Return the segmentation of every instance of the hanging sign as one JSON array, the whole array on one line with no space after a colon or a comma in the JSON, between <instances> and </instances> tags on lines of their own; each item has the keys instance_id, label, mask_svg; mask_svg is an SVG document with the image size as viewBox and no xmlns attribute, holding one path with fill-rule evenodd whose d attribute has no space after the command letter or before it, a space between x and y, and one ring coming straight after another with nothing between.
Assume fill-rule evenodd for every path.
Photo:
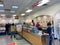
<instances>
[{"instance_id":1,"label":"hanging sign","mask_svg":"<svg viewBox=\"0 0 60 45\"><path fill-rule=\"evenodd\" d=\"M39 1L37 1L32 4L32 8L36 7L38 5Z\"/></svg>"}]
</instances>

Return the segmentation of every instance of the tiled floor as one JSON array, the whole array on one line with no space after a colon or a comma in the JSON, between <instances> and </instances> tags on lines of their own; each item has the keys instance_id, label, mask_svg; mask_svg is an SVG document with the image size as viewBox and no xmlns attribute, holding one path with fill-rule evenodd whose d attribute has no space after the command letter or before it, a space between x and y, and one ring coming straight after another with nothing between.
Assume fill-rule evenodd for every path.
<instances>
[{"instance_id":1,"label":"tiled floor","mask_svg":"<svg viewBox=\"0 0 60 45\"><path fill-rule=\"evenodd\" d=\"M14 39L13 40L11 39L7 36L0 36L0 43L1 45L5 45L12 42L16 42L16 45L32 45L30 44L25 40L23 39L18 40Z\"/></svg>"},{"instance_id":2,"label":"tiled floor","mask_svg":"<svg viewBox=\"0 0 60 45\"><path fill-rule=\"evenodd\" d=\"M60 41L59 40L55 40L54 43L54 45L60 45Z\"/></svg>"},{"instance_id":3,"label":"tiled floor","mask_svg":"<svg viewBox=\"0 0 60 45\"><path fill-rule=\"evenodd\" d=\"M5 45L12 42L16 42L16 45L32 45L30 44L25 40L23 39L18 40L14 39L13 40L11 39L7 36L0 36L0 43L1 45ZM60 45L60 41L58 40L54 40L54 41L53 45Z\"/></svg>"}]
</instances>

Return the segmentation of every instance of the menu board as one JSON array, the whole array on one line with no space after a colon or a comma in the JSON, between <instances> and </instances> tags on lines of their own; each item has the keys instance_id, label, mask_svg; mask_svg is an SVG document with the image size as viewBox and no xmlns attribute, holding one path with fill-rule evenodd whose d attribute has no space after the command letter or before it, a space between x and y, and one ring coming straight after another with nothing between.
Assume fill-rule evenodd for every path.
<instances>
[{"instance_id":1,"label":"menu board","mask_svg":"<svg viewBox=\"0 0 60 45\"><path fill-rule=\"evenodd\" d=\"M33 19L35 22L39 22L42 27L47 27L47 23L50 22L52 23L52 17L48 15L42 15L38 16Z\"/></svg>"},{"instance_id":2,"label":"menu board","mask_svg":"<svg viewBox=\"0 0 60 45\"><path fill-rule=\"evenodd\" d=\"M16 24L16 28L17 32L21 32L22 30L22 25L20 24Z\"/></svg>"}]
</instances>

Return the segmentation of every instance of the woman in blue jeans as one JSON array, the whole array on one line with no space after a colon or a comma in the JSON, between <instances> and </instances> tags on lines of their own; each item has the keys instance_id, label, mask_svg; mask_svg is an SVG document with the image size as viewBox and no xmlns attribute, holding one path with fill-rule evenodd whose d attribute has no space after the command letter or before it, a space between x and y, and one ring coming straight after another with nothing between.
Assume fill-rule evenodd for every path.
<instances>
[{"instance_id":1,"label":"woman in blue jeans","mask_svg":"<svg viewBox=\"0 0 60 45\"><path fill-rule=\"evenodd\" d=\"M52 45L52 33L51 29L52 31L51 24L49 21L47 24L47 33L50 35L47 35L46 41L46 45Z\"/></svg>"}]
</instances>

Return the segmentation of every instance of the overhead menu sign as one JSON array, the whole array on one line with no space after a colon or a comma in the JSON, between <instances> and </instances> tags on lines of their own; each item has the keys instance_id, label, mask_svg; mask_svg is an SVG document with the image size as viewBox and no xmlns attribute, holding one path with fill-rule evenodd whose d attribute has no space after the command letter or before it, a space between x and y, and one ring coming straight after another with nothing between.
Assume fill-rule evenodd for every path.
<instances>
[{"instance_id":1,"label":"overhead menu sign","mask_svg":"<svg viewBox=\"0 0 60 45\"><path fill-rule=\"evenodd\" d=\"M32 8L36 7L38 5L39 1L37 1L32 4Z\"/></svg>"}]
</instances>

